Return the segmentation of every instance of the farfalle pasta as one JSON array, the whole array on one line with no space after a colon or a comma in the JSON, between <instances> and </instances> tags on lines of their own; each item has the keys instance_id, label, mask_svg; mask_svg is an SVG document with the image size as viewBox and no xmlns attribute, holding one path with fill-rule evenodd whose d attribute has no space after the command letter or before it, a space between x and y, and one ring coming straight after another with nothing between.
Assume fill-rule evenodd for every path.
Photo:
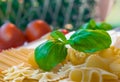
<instances>
[{"instance_id":1,"label":"farfalle pasta","mask_svg":"<svg viewBox=\"0 0 120 82\"><path fill-rule=\"evenodd\" d=\"M5 73L5 77L2 79L6 82L29 82L27 81L32 82L37 82L35 81L39 82L37 81L42 82L51 82L59 80L65 77L66 76L59 75L61 74L56 74L52 72L44 72L38 69L32 69L34 68L24 66L24 64L21 64L17 66L14 66L10 68L9 69L2 72L4 75Z\"/></svg>"}]
</instances>

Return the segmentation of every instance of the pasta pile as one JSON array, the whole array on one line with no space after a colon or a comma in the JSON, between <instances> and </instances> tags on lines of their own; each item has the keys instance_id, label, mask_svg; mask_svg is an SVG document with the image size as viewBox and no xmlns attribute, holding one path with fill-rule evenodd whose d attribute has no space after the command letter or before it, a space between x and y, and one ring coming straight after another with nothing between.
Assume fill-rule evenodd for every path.
<instances>
[{"instance_id":1,"label":"pasta pile","mask_svg":"<svg viewBox=\"0 0 120 82\"><path fill-rule=\"evenodd\" d=\"M57 71L57 72L52 71L50 72L45 72L39 69L35 69L31 67L25 66L23 65L25 64L21 64L17 66L14 66L8 69L3 71L2 73L5 75L3 80L6 82L119 82L120 76L120 49L116 48L112 46L112 47L109 48L105 50L98 52L90 54L81 52L79 52L71 48L68 49L68 55L65 61L65 62L61 63L63 64Z\"/></svg>"}]
</instances>

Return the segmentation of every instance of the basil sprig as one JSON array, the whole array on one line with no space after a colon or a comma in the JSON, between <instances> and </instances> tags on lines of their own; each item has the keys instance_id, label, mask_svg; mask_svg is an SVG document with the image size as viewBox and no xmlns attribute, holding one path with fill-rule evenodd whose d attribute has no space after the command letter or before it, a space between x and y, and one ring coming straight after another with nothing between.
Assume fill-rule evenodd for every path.
<instances>
[{"instance_id":1,"label":"basil sprig","mask_svg":"<svg viewBox=\"0 0 120 82\"><path fill-rule=\"evenodd\" d=\"M67 42L67 40L65 36L61 32L57 31L53 31L51 34L51 35L53 38L53 40L49 40L42 44L38 46L35 50L35 58L36 62L40 68L46 71L50 71L52 69L66 58L67 54L67 47L66 49L65 45Z\"/></svg>"},{"instance_id":2,"label":"basil sprig","mask_svg":"<svg viewBox=\"0 0 120 82\"><path fill-rule=\"evenodd\" d=\"M101 50L105 49L109 47L111 43L111 39L109 35L106 31L102 30L98 30L84 29L80 29L74 33L70 38L68 41L65 36L60 32L58 31L53 31L51 34L51 36L54 38L51 40L49 40L38 46L35 50L35 58L36 62L40 68L46 71L50 71L52 69L57 65L60 63L66 58L67 54L67 47L66 49L65 45L68 44L73 48L79 51L90 53L91 53Z\"/></svg>"},{"instance_id":3,"label":"basil sprig","mask_svg":"<svg viewBox=\"0 0 120 82\"><path fill-rule=\"evenodd\" d=\"M109 24L104 22L96 23L95 20L91 19L89 22L81 26L80 29L86 29L99 30L105 30L105 31L113 29L111 28L113 27Z\"/></svg>"}]
</instances>

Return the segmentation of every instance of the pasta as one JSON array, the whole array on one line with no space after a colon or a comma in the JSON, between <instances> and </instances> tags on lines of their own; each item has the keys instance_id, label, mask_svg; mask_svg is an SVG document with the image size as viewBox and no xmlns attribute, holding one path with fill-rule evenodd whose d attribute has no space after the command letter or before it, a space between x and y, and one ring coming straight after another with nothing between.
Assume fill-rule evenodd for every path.
<instances>
[{"instance_id":1,"label":"pasta","mask_svg":"<svg viewBox=\"0 0 120 82\"><path fill-rule=\"evenodd\" d=\"M71 62L72 64L77 65L84 63L86 58L88 57L88 54L81 52L76 51L75 49L70 48L69 47L68 52L67 60ZM78 62L78 60L79 60L79 61Z\"/></svg>"},{"instance_id":2,"label":"pasta","mask_svg":"<svg viewBox=\"0 0 120 82\"><path fill-rule=\"evenodd\" d=\"M50 72L45 72L40 69L35 69L29 66L24 65L23 63L17 66L13 66L10 68L6 70L5 70L1 72L5 75L4 76L3 80L6 82L119 82L120 76L120 49L116 48L112 46L112 47L109 48L105 50L98 52L90 54L81 52L79 52L71 48L68 49L68 54L66 59L64 63L60 64L54 69ZM29 53L32 54L34 53Z\"/></svg>"},{"instance_id":3,"label":"pasta","mask_svg":"<svg viewBox=\"0 0 120 82\"><path fill-rule=\"evenodd\" d=\"M95 67L100 68L106 70L110 71L109 70L109 65L105 62L103 60L100 56L96 55L93 55L89 56L86 60L86 67Z\"/></svg>"},{"instance_id":4,"label":"pasta","mask_svg":"<svg viewBox=\"0 0 120 82\"><path fill-rule=\"evenodd\" d=\"M116 48L114 48L113 46L109 48L100 52L99 51L99 55L103 60L104 58L104 60L107 64L111 64L110 63L118 58L119 58L120 54L119 56L119 52L120 50Z\"/></svg>"},{"instance_id":5,"label":"pasta","mask_svg":"<svg viewBox=\"0 0 120 82\"><path fill-rule=\"evenodd\" d=\"M108 81L109 80L117 80L118 78L118 76L116 75L106 71L99 68L90 67L86 67L86 65L85 64L79 65L74 66L69 63L67 64L63 67L62 66L62 70L61 68L59 74L67 75L65 76L69 78L69 80L77 82L103 82L104 80ZM95 78L96 76L96 80Z\"/></svg>"},{"instance_id":6,"label":"pasta","mask_svg":"<svg viewBox=\"0 0 120 82\"><path fill-rule=\"evenodd\" d=\"M110 67L111 71L117 75L118 75L119 79L120 77L120 59L118 59L114 61L110 64Z\"/></svg>"},{"instance_id":7,"label":"pasta","mask_svg":"<svg viewBox=\"0 0 120 82\"><path fill-rule=\"evenodd\" d=\"M30 82L31 82L31 80L34 82L36 81L39 82L37 81L41 82L45 82L50 81L51 82L56 81L64 77L59 75L52 73L54 72L44 72L38 69L36 70L30 67L25 67L24 64L21 64L17 66L14 66L10 68L7 70L3 71L3 74L5 74L4 81L7 82L25 82L26 80L26 82L30 80Z\"/></svg>"},{"instance_id":8,"label":"pasta","mask_svg":"<svg viewBox=\"0 0 120 82\"><path fill-rule=\"evenodd\" d=\"M3 71L3 73L7 76L3 79L7 82L7 81L10 82L23 82L27 79L28 79L27 81L29 80L43 82L52 82L61 80L60 82L62 82L63 79L63 81L67 80L66 81L84 82L103 82L103 80L117 80L118 78L118 76L114 74L110 73L99 68L85 67L85 65L80 65L74 66L69 63L67 64L63 67L60 69L58 73L49 72L45 72L43 73L42 71L38 70L32 69L29 67L24 67L23 64L19 65L20 66L13 67L7 70ZM94 79L95 78L97 79Z\"/></svg>"},{"instance_id":9,"label":"pasta","mask_svg":"<svg viewBox=\"0 0 120 82\"><path fill-rule=\"evenodd\" d=\"M73 80L71 81L80 82L104 82L102 81L106 79L107 80L118 79L117 75L110 73L98 68L90 68L82 67L84 68L75 69L71 71L69 76L71 77L69 78Z\"/></svg>"}]
</instances>

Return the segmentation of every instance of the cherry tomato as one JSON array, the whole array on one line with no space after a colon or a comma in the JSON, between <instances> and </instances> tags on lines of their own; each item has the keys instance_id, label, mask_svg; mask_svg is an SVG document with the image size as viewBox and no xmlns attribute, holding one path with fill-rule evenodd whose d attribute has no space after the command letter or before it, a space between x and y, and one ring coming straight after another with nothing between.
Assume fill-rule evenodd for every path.
<instances>
[{"instance_id":1,"label":"cherry tomato","mask_svg":"<svg viewBox=\"0 0 120 82\"><path fill-rule=\"evenodd\" d=\"M27 26L25 33L28 40L29 41L33 41L41 37L49 32L51 32L51 28L50 27L45 21L40 20L37 20L30 22Z\"/></svg>"},{"instance_id":2,"label":"cherry tomato","mask_svg":"<svg viewBox=\"0 0 120 82\"><path fill-rule=\"evenodd\" d=\"M62 29L61 32L64 34L66 34L70 32L66 29Z\"/></svg>"},{"instance_id":3,"label":"cherry tomato","mask_svg":"<svg viewBox=\"0 0 120 82\"><path fill-rule=\"evenodd\" d=\"M7 49L13 47L17 47L21 45L25 42L25 38L23 33L21 32L23 31L21 31L13 24L9 22L4 24L3 24L1 28L0 29L0 49Z\"/></svg>"}]
</instances>

